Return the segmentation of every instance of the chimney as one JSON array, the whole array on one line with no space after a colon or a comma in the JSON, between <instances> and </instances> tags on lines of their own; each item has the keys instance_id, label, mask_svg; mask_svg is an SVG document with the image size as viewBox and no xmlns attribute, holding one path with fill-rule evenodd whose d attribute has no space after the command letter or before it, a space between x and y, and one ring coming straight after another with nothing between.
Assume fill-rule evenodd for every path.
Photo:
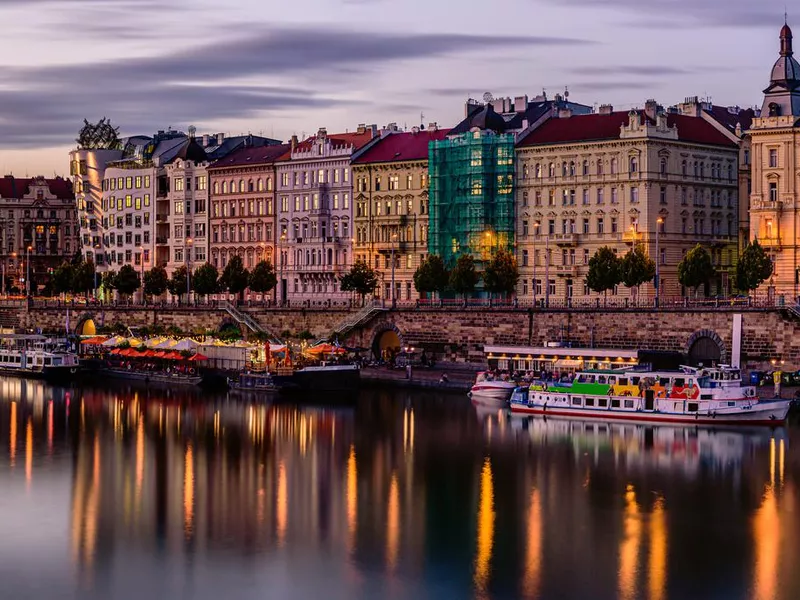
<instances>
[{"instance_id":1,"label":"chimney","mask_svg":"<svg viewBox=\"0 0 800 600\"><path fill-rule=\"evenodd\" d=\"M572 110L568 108L559 108L558 113L558 117L561 118L570 118L572 115Z\"/></svg>"},{"instance_id":2,"label":"chimney","mask_svg":"<svg viewBox=\"0 0 800 600\"><path fill-rule=\"evenodd\" d=\"M209 145L210 138L209 134L204 134L202 137L202 143L203 147L208 147Z\"/></svg>"},{"instance_id":3,"label":"chimney","mask_svg":"<svg viewBox=\"0 0 800 600\"><path fill-rule=\"evenodd\" d=\"M420 133L420 131L419 127L415 126L413 126L411 130L412 134L412 135L416 135Z\"/></svg>"},{"instance_id":4,"label":"chimney","mask_svg":"<svg viewBox=\"0 0 800 600\"><path fill-rule=\"evenodd\" d=\"M652 120L656 120L658 109L658 103L653 99L648 99L645 103L645 108L644 110L647 116Z\"/></svg>"},{"instance_id":5,"label":"chimney","mask_svg":"<svg viewBox=\"0 0 800 600\"><path fill-rule=\"evenodd\" d=\"M379 132L377 124L371 124L368 129L370 134L370 139L374 138L378 136Z\"/></svg>"},{"instance_id":6,"label":"chimney","mask_svg":"<svg viewBox=\"0 0 800 600\"><path fill-rule=\"evenodd\" d=\"M217 136L217 145L222 145L223 142L225 137L224 133L218 133Z\"/></svg>"},{"instance_id":7,"label":"chimney","mask_svg":"<svg viewBox=\"0 0 800 600\"><path fill-rule=\"evenodd\" d=\"M609 104L602 104L599 108L598 113L601 115L609 115L613 113L613 105Z\"/></svg>"},{"instance_id":8,"label":"chimney","mask_svg":"<svg viewBox=\"0 0 800 600\"><path fill-rule=\"evenodd\" d=\"M528 98L527 94L522 96L514 97L514 108L515 112L519 113L524 112L527 108L528 102Z\"/></svg>"},{"instance_id":9,"label":"chimney","mask_svg":"<svg viewBox=\"0 0 800 600\"><path fill-rule=\"evenodd\" d=\"M296 134L291 135L290 143L291 151L294 151L298 144L298 138Z\"/></svg>"},{"instance_id":10,"label":"chimney","mask_svg":"<svg viewBox=\"0 0 800 600\"><path fill-rule=\"evenodd\" d=\"M358 125L356 133L360 135L366 133L366 124L363 123Z\"/></svg>"},{"instance_id":11,"label":"chimney","mask_svg":"<svg viewBox=\"0 0 800 600\"><path fill-rule=\"evenodd\" d=\"M429 122L428 126L428 130L434 131L438 131L438 123L436 122Z\"/></svg>"}]
</instances>

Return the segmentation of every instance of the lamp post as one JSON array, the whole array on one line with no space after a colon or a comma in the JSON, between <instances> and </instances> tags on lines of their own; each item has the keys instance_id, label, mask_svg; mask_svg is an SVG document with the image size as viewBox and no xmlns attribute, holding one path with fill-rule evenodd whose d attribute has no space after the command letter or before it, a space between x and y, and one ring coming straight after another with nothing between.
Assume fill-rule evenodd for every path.
<instances>
[{"instance_id":1,"label":"lamp post","mask_svg":"<svg viewBox=\"0 0 800 600\"><path fill-rule=\"evenodd\" d=\"M97 255L97 251L102 247L99 245L94 245L93 247L95 251L93 258L93 265L94 267L93 272L94 294L94 299L97 300L98 281L97 280L97 263L96 259Z\"/></svg>"},{"instance_id":2,"label":"lamp post","mask_svg":"<svg viewBox=\"0 0 800 600\"><path fill-rule=\"evenodd\" d=\"M395 249L394 244L397 237L397 233L393 233L391 237L391 299L392 307L394 308L396 304L395 283Z\"/></svg>"},{"instance_id":3,"label":"lamp post","mask_svg":"<svg viewBox=\"0 0 800 600\"><path fill-rule=\"evenodd\" d=\"M186 240L186 248L185 246L186 257L187 273L186 271L187 285L187 306L190 301L190 291L191 263L191 249L193 240L189 236Z\"/></svg>"},{"instance_id":4,"label":"lamp post","mask_svg":"<svg viewBox=\"0 0 800 600\"><path fill-rule=\"evenodd\" d=\"M144 276L144 250L143 246L139 246L140 256L140 265L141 269L140 278L141 290L142 304L146 303L145 302Z\"/></svg>"},{"instance_id":5,"label":"lamp post","mask_svg":"<svg viewBox=\"0 0 800 600\"><path fill-rule=\"evenodd\" d=\"M18 274L19 264L18 266L17 260L17 256L18 256L16 252L11 252L10 256L12 259L12 268L13 272ZM5 287L5 276L4 278L3 284Z\"/></svg>"},{"instance_id":6,"label":"lamp post","mask_svg":"<svg viewBox=\"0 0 800 600\"><path fill-rule=\"evenodd\" d=\"M532 258L533 262L533 276L532 287L534 306L536 305L536 285L537 281L536 277L537 275L536 271L537 263L535 251L535 246L536 238L539 233L540 222L534 222L533 225L534 231L533 246L532 244L533 254Z\"/></svg>"},{"instance_id":7,"label":"lamp post","mask_svg":"<svg viewBox=\"0 0 800 600\"><path fill-rule=\"evenodd\" d=\"M279 239L278 249L279 255L279 271L280 303L281 307L285 302L285 291L286 293L283 277L284 257L282 251L283 244L286 240L286 232L284 231L281 235Z\"/></svg>"},{"instance_id":8,"label":"lamp post","mask_svg":"<svg viewBox=\"0 0 800 600\"><path fill-rule=\"evenodd\" d=\"M661 226L664 222L663 218L659 217L656 221L655 251L656 257L656 266L655 281L656 305L658 304L660 285L660 266L659 241L660 230Z\"/></svg>"},{"instance_id":9,"label":"lamp post","mask_svg":"<svg viewBox=\"0 0 800 600\"><path fill-rule=\"evenodd\" d=\"M26 250L27 250L27 254L26 277L26 296L30 297L31 288L30 283L30 253L33 248L29 245Z\"/></svg>"},{"instance_id":10,"label":"lamp post","mask_svg":"<svg viewBox=\"0 0 800 600\"><path fill-rule=\"evenodd\" d=\"M549 230L546 238L545 261L546 261L545 268L545 279L546 277L545 286L545 307L549 308L549 268L550 264L549 243Z\"/></svg>"}]
</instances>

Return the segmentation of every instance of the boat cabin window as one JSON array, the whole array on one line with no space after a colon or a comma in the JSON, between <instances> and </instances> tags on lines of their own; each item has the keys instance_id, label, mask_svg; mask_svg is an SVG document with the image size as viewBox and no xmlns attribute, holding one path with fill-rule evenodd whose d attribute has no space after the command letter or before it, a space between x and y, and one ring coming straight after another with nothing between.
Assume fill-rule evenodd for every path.
<instances>
[{"instance_id":1,"label":"boat cabin window","mask_svg":"<svg viewBox=\"0 0 800 600\"><path fill-rule=\"evenodd\" d=\"M572 405L577 406L581 406L582 402L582 401L581 397L572 397Z\"/></svg>"},{"instance_id":2,"label":"boat cabin window","mask_svg":"<svg viewBox=\"0 0 800 600\"><path fill-rule=\"evenodd\" d=\"M630 409L634 408L634 401L632 400L625 400L624 402L624 406L626 409Z\"/></svg>"},{"instance_id":3,"label":"boat cabin window","mask_svg":"<svg viewBox=\"0 0 800 600\"><path fill-rule=\"evenodd\" d=\"M585 400L585 406L589 407L593 407L595 403L594 400L594 398L588 397Z\"/></svg>"},{"instance_id":4,"label":"boat cabin window","mask_svg":"<svg viewBox=\"0 0 800 600\"><path fill-rule=\"evenodd\" d=\"M620 406L620 400L618 399L612 399L611 402L611 407L614 408L619 408Z\"/></svg>"},{"instance_id":5,"label":"boat cabin window","mask_svg":"<svg viewBox=\"0 0 800 600\"><path fill-rule=\"evenodd\" d=\"M609 376L608 381L609 384L611 385L615 384L617 378L615 377L617 376Z\"/></svg>"},{"instance_id":6,"label":"boat cabin window","mask_svg":"<svg viewBox=\"0 0 800 600\"><path fill-rule=\"evenodd\" d=\"M728 407L735 407L736 403L735 401L728 401L727 404Z\"/></svg>"},{"instance_id":7,"label":"boat cabin window","mask_svg":"<svg viewBox=\"0 0 800 600\"><path fill-rule=\"evenodd\" d=\"M598 376L598 380L597 380L599 384L606 384L606 377L601 375L602 376Z\"/></svg>"},{"instance_id":8,"label":"boat cabin window","mask_svg":"<svg viewBox=\"0 0 800 600\"><path fill-rule=\"evenodd\" d=\"M605 408L608 406L607 402L608 402L607 398L599 398L598 401L598 406L601 407Z\"/></svg>"},{"instance_id":9,"label":"boat cabin window","mask_svg":"<svg viewBox=\"0 0 800 600\"><path fill-rule=\"evenodd\" d=\"M687 406L687 411L690 412L697 412L698 410L698 403L694 402L690 402Z\"/></svg>"},{"instance_id":10,"label":"boat cabin window","mask_svg":"<svg viewBox=\"0 0 800 600\"><path fill-rule=\"evenodd\" d=\"M676 387L685 387L686 385L686 380L683 378L675 378L674 380L674 384L672 384Z\"/></svg>"},{"instance_id":11,"label":"boat cabin window","mask_svg":"<svg viewBox=\"0 0 800 600\"><path fill-rule=\"evenodd\" d=\"M625 386L629 385L628 380L628 378L621 378L623 377L619 378L619 385L621 385Z\"/></svg>"},{"instance_id":12,"label":"boat cabin window","mask_svg":"<svg viewBox=\"0 0 800 600\"><path fill-rule=\"evenodd\" d=\"M670 378L666 377L662 377L658 378L659 385L663 387L669 387L670 383Z\"/></svg>"},{"instance_id":13,"label":"boat cabin window","mask_svg":"<svg viewBox=\"0 0 800 600\"><path fill-rule=\"evenodd\" d=\"M640 384L641 378L639 377L632 377L631 380L631 384L637 386Z\"/></svg>"}]
</instances>

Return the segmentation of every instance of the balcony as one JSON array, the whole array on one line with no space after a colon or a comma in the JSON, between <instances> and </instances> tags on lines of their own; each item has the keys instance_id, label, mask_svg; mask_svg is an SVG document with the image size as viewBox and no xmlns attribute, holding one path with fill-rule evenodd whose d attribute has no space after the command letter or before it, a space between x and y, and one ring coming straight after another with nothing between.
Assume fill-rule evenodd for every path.
<instances>
[{"instance_id":1,"label":"balcony","mask_svg":"<svg viewBox=\"0 0 800 600\"><path fill-rule=\"evenodd\" d=\"M555 265L554 267L557 277L576 278L578 275L578 265Z\"/></svg>"},{"instance_id":2,"label":"balcony","mask_svg":"<svg viewBox=\"0 0 800 600\"><path fill-rule=\"evenodd\" d=\"M159 223L163 223L167 222L169 218L169 214L167 213L157 213L156 216L156 222Z\"/></svg>"},{"instance_id":3,"label":"balcony","mask_svg":"<svg viewBox=\"0 0 800 600\"><path fill-rule=\"evenodd\" d=\"M156 244L159 245L167 245L168 243L168 238L163 236L160 236L156 237Z\"/></svg>"},{"instance_id":4,"label":"balcony","mask_svg":"<svg viewBox=\"0 0 800 600\"><path fill-rule=\"evenodd\" d=\"M765 248L776 251L780 251L782 246L781 242L781 238L778 236L768 236L766 237L759 237L758 240L761 245Z\"/></svg>"},{"instance_id":5,"label":"balcony","mask_svg":"<svg viewBox=\"0 0 800 600\"><path fill-rule=\"evenodd\" d=\"M578 241L578 233L558 233L553 236L554 243L559 246L572 246L577 245Z\"/></svg>"}]
</instances>

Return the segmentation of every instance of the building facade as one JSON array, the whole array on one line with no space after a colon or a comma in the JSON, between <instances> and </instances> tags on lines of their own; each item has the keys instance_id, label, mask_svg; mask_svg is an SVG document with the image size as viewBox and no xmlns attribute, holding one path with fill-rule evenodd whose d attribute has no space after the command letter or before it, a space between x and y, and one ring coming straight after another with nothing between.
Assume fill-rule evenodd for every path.
<instances>
[{"instance_id":1,"label":"building facade","mask_svg":"<svg viewBox=\"0 0 800 600\"><path fill-rule=\"evenodd\" d=\"M413 274L427 255L429 222L428 151L430 142L443 140L449 131L432 124L426 129L415 128L408 132L399 131L392 125L381 134L381 139L352 162L354 188L354 231L353 251L355 260L361 260L369 264L379 273L381 280L377 294L386 301L408 301L418 297L413 280Z\"/></svg>"},{"instance_id":2,"label":"building facade","mask_svg":"<svg viewBox=\"0 0 800 600\"><path fill-rule=\"evenodd\" d=\"M360 125L354 133L330 134L322 127L315 135L299 143L293 138L288 151L276 163L278 207L277 215L278 231L278 255L279 301L286 301L322 304L330 300L348 300L351 294L340 290L339 279L352 265L353 208L352 203L353 192L350 162L378 138L377 127Z\"/></svg>"},{"instance_id":3,"label":"building facade","mask_svg":"<svg viewBox=\"0 0 800 600\"><path fill-rule=\"evenodd\" d=\"M621 256L635 244L643 244L648 254L659 264L660 295L678 295L683 292L677 278L677 265L687 251L699 242L707 247L721 276L707 292L720 293L730 288L729 268L736 263L738 230L738 144L706 119L664 112L654 101L647 101L644 111L616 112L608 105L601 107L598 114L574 115L562 110L525 136L517 146L517 258L520 268L519 295L526 298L545 299L589 298L592 294L586 283L589 259L601 246L610 246ZM653 285L647 284L641 291L653 293ZM619 294L631 293L620 285Z\"/></svg>"},{"instance_id":4,"label":"building facade","mask_svg":"<svg viewBox=\"0 0 800 600\"><path fill-rule=\"evenodd\" d=\"M239 255L246 268L250 270L261 260L266 260L275 266L276 258L275 160L290 150L288 144L242 149L211 165L208 170L210 179L211 201L209 220L210 238L210 262L222 272L231 256Z\"/></svg>"},{"instance_id":5,"label":"building facade","mask_svg":"<svg viewBox=\"0 0 800 600\"><path fill-rule=\"evenodd\" d=\"M750 238L757 238L769 253L774 263L774 274L763 286L776 293L795 297L799 294L798 283L800 276L800 244L798 234L800 223L800 195L796 174L800 168L800 127L796 125L800 117L800 65L793 56L792 33L787 24L780 31L780 54L771 72L770 84L764 91L764 101L759 117L754 119L750 130L752 165L752 193L750 197Z\"/></svg>"},{"instance_id":6,"label":"building facade","mask_svg":"<svg viewBox=\"0 0 800 600\"><path fill-rule=\"evenodd\" d=\"M9 293L13 288L34 293L46 284L52 271L66 260L71 260L80 247L77 214L72 182L58 177L49 180L43 177L23 178L5 176L0 181L0 259L2 263L2 290ZM30 274L30 285L26 281Z\"/></svg>"}]
</instances>

